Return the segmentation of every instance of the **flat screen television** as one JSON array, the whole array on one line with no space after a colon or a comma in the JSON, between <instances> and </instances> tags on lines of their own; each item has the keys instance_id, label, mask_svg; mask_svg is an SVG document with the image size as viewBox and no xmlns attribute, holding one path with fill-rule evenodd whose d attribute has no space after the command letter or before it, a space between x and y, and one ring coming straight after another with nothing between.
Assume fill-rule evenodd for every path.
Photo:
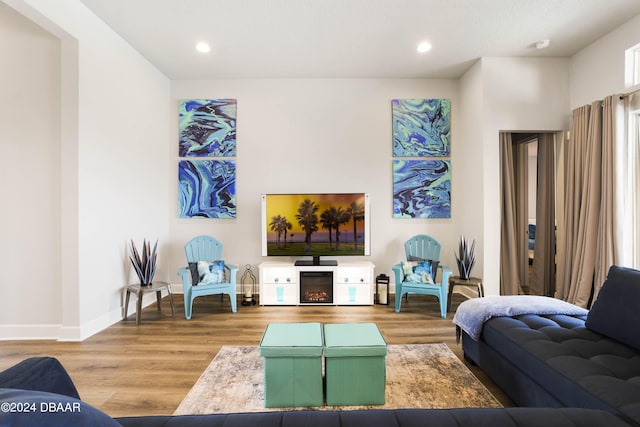
<instances>
[{"instance_id":1,"label":"flat screen television","mask_svg":"<svg viewBox=\"0 0 640 427\"><path fill-rule=\"evenodd\" d=\"M370 256L370 216L369 195L365 193L301 193L297 194L262 194L262 256L313 257L310 259L297 259L295 265L336 265L336 260L321 260L320 257L331 256Z\"/></svg>"}]
</instances>

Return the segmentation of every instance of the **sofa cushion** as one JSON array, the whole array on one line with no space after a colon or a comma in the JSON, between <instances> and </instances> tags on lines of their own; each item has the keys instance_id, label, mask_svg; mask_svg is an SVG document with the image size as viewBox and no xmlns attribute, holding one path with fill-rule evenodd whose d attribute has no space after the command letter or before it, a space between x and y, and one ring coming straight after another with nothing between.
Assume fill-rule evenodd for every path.
<instances>
[{"instance_id":1,"label":"sofa cushion","mask_svg":"<svg viewBox=\"0 0 640 427\"><path fill-rule=\"evenodd\" d=\"M594 331L619 341L636 349L640 349L640 312L637 307L637 303L640 299L640 271L618 266L611 266L606 279L591 309L586 321L586 327Z\"/></svg>"},{"instance_id":2,"label":"sofa cushion","mask_svg":"<svg viewBox=\"0 0 640 427\"><path fill-rule=\"evenodd\" d=\"M32 357L22 361L0 373L0 388L16 388L27 390L41 391L55 393L79 399L79 395L75 386L72 380L63 366L57 359L50 357Z\"/></svg>"},{"instance_id":3,"label":"sofa cushion","mask_svg":"<svg viewBox=\"0 0 640 427\"><path fill-rule=\"evenodd\" d=\"M65 427L69 426L80 427L84 426L91 427L123 427L117 421L90 405L78 399L53 393L16 389L8 389L2 388L0 392L0 425L16 427L22 426L29 427Z\"/></svg>"}]
</instances>

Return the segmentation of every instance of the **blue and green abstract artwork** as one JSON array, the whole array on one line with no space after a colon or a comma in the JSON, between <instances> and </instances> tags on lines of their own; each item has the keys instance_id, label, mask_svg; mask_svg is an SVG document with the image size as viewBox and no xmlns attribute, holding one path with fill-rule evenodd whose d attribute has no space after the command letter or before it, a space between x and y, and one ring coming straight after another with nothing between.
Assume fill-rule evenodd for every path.
<instances>
[{"instance_id":1,"label":"blue and green abstract artwork","mask_svg":"<svg viewBox=\"0 0 640 427\"><path fill-rule=\"evenodd\" d=\"M236 99L216 99L210 100L197 99L193 100L179 100L179 157L236 157L236 123L237 103Z\"/></svg>"},{"instance_id":2,"label":"blue and green abstract artwork","mask_svg":"<svg viewBox=\"0 0 640 427\"><path fill-rule=\"evenodd\" d=\"M451 218L451 183L450 160L393 160L393 218Z\"/></svg>"},{"instance_id":3,"label":"blue and green abstract artwork","mask_svg":"<svg viewBox=\"0 0 640 427\"><path fill-rule=\"evenodd\" d=\"M451 103L449 99L394 99L392 105L393 157L448 157L450 153L450 143L451 125L450 121Z\"/></svg>"},{"instance_id":4,"label":"blue and green abstract artwork","mask_svg":"<svg viewBox=\"0 0 640 427\"><path fill-rule=\"evenodd\" d=\"M236 160L181 160L179 164L179 190L178 194L179 212L179 217L184 218L202 217L209 218L236 218L236 191L235 187L236 175Z\"/></svg>"}]
</instances>

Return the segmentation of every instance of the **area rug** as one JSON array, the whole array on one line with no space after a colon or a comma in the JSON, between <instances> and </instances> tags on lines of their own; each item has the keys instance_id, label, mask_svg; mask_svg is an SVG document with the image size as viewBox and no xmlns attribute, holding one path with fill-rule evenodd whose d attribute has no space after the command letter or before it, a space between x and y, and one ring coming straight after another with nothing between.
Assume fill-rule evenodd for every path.
<instances>
[{"instance_id":1,"label":"area rug","mask_svg":"<svg viewBox=\"0 0 640 427\"><path fill-rule=\"evenodd\" d=\"M258 347L248 346L223 346L219 352L175 411L174 415L245 412L258 412L299 409L327 410L419 408L502 407L497 400L445 344L414 344L410 345L389 345L386 360L386 371L385 404L370 406L327 406L308 408L264 408L263 369L263 360L259 353Z\"/></svg>"}]
</instances>

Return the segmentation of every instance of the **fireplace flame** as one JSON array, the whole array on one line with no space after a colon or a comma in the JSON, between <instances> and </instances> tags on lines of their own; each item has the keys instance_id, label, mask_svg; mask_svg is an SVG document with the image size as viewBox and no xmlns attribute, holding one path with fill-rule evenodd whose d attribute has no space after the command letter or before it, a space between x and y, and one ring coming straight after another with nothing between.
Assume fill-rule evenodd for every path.
<instances>
[{"instance_id":1,"label":"fireplace flame","mask_svg":"<svg viewBox=\"0 0 640 427\"><path fill-rule=\"evenodd\" d=\"M317 289L315 290L306 290L303 295L304 295L304 302L327 302L331 301L330 295L325 291Z\"/></svg>"}]
</instances>

